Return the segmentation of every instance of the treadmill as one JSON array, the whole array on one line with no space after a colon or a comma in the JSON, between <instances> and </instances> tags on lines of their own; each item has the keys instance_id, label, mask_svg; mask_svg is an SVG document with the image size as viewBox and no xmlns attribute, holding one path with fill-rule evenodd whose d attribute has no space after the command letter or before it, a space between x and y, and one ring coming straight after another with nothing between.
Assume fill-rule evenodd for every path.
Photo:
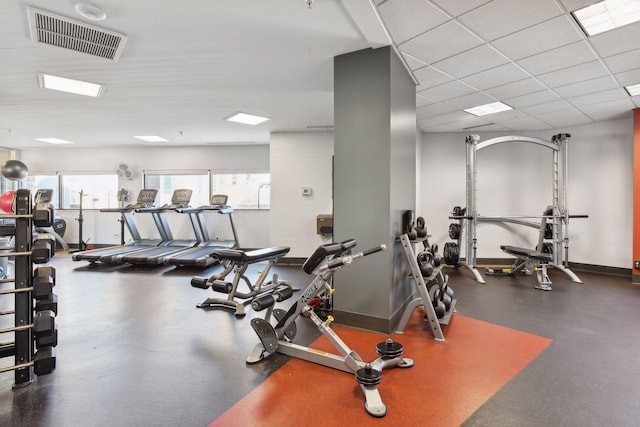
<instances>
[{"instance_id":1,"label":"treadmill","mask_svg":"<svg viewBox=\"0 0 640 427\"><path fill-rule=\"evenodd\" d=\"M128 205L122 208L110 208L100 209L100 212L117 212L121 213L122 219L132 237L131 241L123 245L112 246L104 248L77 252L72 254L72 260L77 261L88 261L92 263L103 261L100 257L113 256L127 252L138 250L142 247L147 247L151 245L158 245L162 241L159 239L142 239L133 218L135 210L153 207L157 193L156 189L141 189L137 198L136 203Z\"/></svg>"},{"instance_id":2,"label":"treadmill","mask_svg":"<svg viewBox=\"0 0 640 427\"><path fill-rule=\"evenodd\" d=\"M207 267L218 263L218 259L211 256L212 252L217 249L223 248L228 249L234 249L239 247L236 231L232 216L233 208L227 205L228 195L213 195L209 204L195 208L185 208L176 210L180 213L188 213L192 221L196 235L199 235L201 240L197 246L189 248L165 257L163 261L164 265ZM206 212L215 212L226 215L228 217L233 235L233 240L211 240L210 235L206 227L202 215Z\"/></svg>"},{"instance_id":3,"label":"treadmill","mask_svg":"<svg viewBox=\"0 0 640 427\"><path fill-rule=\"evenodd\" d=\"M163 240L161 244L116 256L112 261L119 264L126 263L133 264L162 265L164 257L195 246L199 243L198 232L194 227L194 232L196 232L196 239L174 239L165 216L166 212L189 208L189 204L193 190L183 189L178 189L173 191L171 202L158 208L147 208L138 211L151 213L162 236Z\"/></svg>"}]
</instances>

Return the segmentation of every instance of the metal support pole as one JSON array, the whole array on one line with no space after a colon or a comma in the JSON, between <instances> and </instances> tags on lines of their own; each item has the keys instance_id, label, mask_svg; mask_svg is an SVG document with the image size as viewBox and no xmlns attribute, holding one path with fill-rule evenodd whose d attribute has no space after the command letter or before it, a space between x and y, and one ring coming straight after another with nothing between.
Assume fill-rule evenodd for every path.
<instances>
[{"instance_id":1,"label":"metal support pole","mask_svg":"<svg viewBox=\"0 0 640 427\"><path fill-rule=\"evenodd\" d=\"M15 253L30 253L32 240L32 232L31 221L32 207L31 192L26 189L17 189L16 194L16 214L28 217L16 217L15 246ZM26 386L32 382L32 367L28 365L31 361L33 352L33 333L32 328L15 331L15 365L26 365L15 370L15 380L14 387ZM32 297L31 292L16 292L15 297L15 327L22 327L33 323ZM28 288L32 286L32 267L30 255L15 256L15 289Z\"/></svg>"}]
</instances>

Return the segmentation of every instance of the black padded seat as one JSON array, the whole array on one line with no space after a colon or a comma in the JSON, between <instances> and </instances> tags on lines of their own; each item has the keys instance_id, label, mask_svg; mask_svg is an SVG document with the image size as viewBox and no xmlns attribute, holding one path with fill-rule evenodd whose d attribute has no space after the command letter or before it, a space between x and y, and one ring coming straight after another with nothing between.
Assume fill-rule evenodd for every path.
<instances>
[{"instance_id":1,"label":"black padded seat","mask_svg":"<svg viewBox=\"0 0 640 427\"><path fill-rule=\"evenodd\" d=\"M517 247L513 246L501 245L500 247L503 252L514 255L518 257L532 259L547 263L552 261L553 257L551 253L542 253L532 249Z\"/></svg>"},{"instance_id":2,"label":"black padded seat","mask_svg":"<svg viewBox=\"0 0 640 427\"><path fill-rule=\"evenodd\" d=\"M241 249L217 249L211 252L211 256L217 258L221 261L229 260L230 261L243 264L248 264L275 259L284 256L290 251L290 247L286 247L271 247L247 251L239 250Z\"/></svg>"},{"instance_id":3,"label":"black padded seat","mask_svg":"<svg viewBox=\"0 0 640 427\"><path fill-rule=\"evenodd\" d=\"M348 250L356 246L357 242L355 239L349 239L339 243L330 243L319 246L307 260L303 263L303 271L308 274L311 274L326 257L331 255L335 255Z\"/></svg>"}]
</instances>

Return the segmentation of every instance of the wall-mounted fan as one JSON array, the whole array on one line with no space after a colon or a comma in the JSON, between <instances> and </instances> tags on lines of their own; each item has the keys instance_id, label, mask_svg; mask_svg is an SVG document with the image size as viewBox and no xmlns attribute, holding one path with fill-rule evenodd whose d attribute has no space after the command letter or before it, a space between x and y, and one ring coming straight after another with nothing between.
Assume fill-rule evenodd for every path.
<instances>
[{"instance_id":1,"label":"wall-mounted fan","mask_svg":"<svg viewBox=\"0 0 640 427\"><path fill-rule=\"evenodd\" d=\"M129 180L133 179L134 173L134 171L125 163L120 162L116 167L116 171L119 177L122 178Z\"/></svg>"}]
</instances>

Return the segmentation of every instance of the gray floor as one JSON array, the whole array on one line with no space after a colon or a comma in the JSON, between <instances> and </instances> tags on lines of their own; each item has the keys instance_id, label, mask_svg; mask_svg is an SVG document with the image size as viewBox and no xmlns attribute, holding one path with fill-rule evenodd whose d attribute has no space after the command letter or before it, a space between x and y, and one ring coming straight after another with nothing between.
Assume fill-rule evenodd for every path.
<instances>
[{"instance_id":1,"label":"gray floor","mask_svg":"<svg viewBox=\"0 0 640 427\"><path fill-rule=\"evenodd\" d=\"M248 324L252 314L239 321L228 311L196 309L195 305L212 295L211 291L190 287L189 280L197 271L168 268L102 267L71 261L69 255L57 255L51 262L58 269L56 292L59 296L59 338L57 368L51 375L38 377L29 387L12 390L13 373L0 375L0 426L206 426L285 362L287 358L279 355L259 364L247 366L244 359L258 340ZM640 426L640 370L639 366L640 332L634 322L640 319L640 288L632 286L628 278L582 273L583 285L574 284L558 271L550 272L555 290L548 292L534 290L534 277L490 277L487 285L476 285L469 272L450 271L460 314L553 339L552 344L517 376L466 421L467 426ZM294 267L276 267L280 277L306 287L311 278ZM425 425L421 420L407 420L407 425ZM312 340L313 331L304 331L300 333Z\"/></svg>"}]
</instances>

